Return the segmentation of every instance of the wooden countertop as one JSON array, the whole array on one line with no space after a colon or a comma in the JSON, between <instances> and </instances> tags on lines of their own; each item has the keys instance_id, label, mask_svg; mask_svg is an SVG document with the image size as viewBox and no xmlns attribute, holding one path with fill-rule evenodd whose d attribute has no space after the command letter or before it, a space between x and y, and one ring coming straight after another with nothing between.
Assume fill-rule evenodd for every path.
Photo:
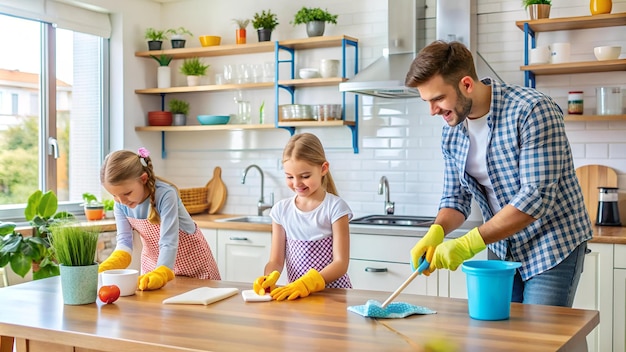
<instances>
[{"instance_id":1,"label":"wooden countertop","mask_svg":"<svg viewBox=\"0 0 626 352\"><path fill-rule=\"evenodd\" d=\"M63 304L59 276L0 289L0 337L0 352L11 352L10 337L16 337L17 346L29 351L72 350L63 346L74 346L76 351L188 351L275 351L292 350L383 351L419 351L424 343L434 338L444 339L462 351L548 351L575 350L599 322L599 311L512 303L510 320L499 321L480 321L471 319L467 312L467 300L403 294L395 300L428 307L438 312L432 315L415 315L400 319L372 319L347 311L348 306L364 304L368 299L385 300L389 293L359 290L329 289L295 301L245 303L239 294L209 305L162 305L163 299L203 286L216 287L235 287L241 290L250 288L248 284L177 277L160 290L140 292L132 296L122 297L112 305L97 303L73 306Z\"/></svg>"},{"instance_id":2,"label":"wooden countertop","mask_svg":"<svg viewBox=\"0 0 626 352\"><path fill-rule=\"evenodd\" d=\"M242 215L224 214L197 214L192 217L199 227L206 228L242 230L251 231L271 232L271 225L267 224L242 223L226 222L216 222L217 219L241 216ZM589 242L596 243L621 244L626 244L626 227L612 226L599 226L593 225L594 238ZM100 221L90 221L85 224L102 226L103 231L115 231L115 224L113 220L104 220ZM376 226L376 232L380 234L395 234L393 227L385 226ZM371 228L376 225L349 225L357 229L359 226L364 227ZM406 228L401 228L397 233L407 233ZM412 231L408 231L416 235Z\"/></svg>"}]
</instances>

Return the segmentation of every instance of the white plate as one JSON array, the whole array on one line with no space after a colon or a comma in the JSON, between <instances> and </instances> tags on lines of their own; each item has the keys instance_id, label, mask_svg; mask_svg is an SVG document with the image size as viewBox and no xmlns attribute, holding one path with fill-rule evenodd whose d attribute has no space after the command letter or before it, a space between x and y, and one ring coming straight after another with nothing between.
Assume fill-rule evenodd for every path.
<instances>
[{"instance_id":1,"label":"white plate","mask_svg":"<svg viewBox=\"0 0 626 352\"><path fill-rule=\"evenodd\" d=\"M245 290L241 292L244 301L249 302L264 302L271 301L272 299L269 293L262 296L259 295L254 292L254 290Z\"/></svg>"}]
</instances>

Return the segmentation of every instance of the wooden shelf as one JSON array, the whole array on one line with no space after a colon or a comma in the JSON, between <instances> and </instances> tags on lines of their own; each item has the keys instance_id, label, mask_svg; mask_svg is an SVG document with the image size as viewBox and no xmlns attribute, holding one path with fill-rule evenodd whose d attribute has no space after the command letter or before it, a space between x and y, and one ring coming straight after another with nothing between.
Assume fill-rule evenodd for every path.
<instances>
[{"instance_id":1,"label":"wooden shelf","mask_svg":"<svg viewBox=\"0 0 626 352\"><path fill-rule=\"evenodd\" d=\"M588 16L553 18L534 20L530 20L516 21L517 27L524 31L524 24L528 23L531 30L535 32L544 32L566 30L586 29L610 27L615 26L621 26L626 25L626 13L617 13L615 14L608 14Z\"/></svg>"},{"instance_id":2,"label":"wooden shelf","mask_svg":"<svg viewBox=\"0 0 626 352\"><path fill-rule=\"evenodd\" d=\"M302 39L298 39L279 41L278 45L289 48L294 50L311 49L334 47L341 46L344 39L355 42L358 42L358 39L344 35L340 35L338 36L325 36L311 37Z\"/></svg>"},{"instance_id":3,"label":"wooden shelf","mask_svg":"<svg viewBox=\"0 0 626 352\"><path fill-rule=\"evenodd\" d=\"M261 42L259 43L222 45L206 47L194 47L177 49L159 50L135 52L135 56L140 57L150 58L150 55L158 56L162 54L171 56L175 59L182 59L194 57L209 57L246 54L265 53L274 52L274 42Z\"/></svg>"},{"instance_id":4,"label":"wooden shelf","mask_svg":"<svg viewBox=\"0 0 626 352\"><path fill-rule=\"evenodd\" d=\"M619 71L626 71L626 59L619 59L615 60L597 61L572 62L557 64L542 64L521 66L519 70L526 71L530 71L537 75L575 74L580 73L593 73Z\"/></svg>"},{"instance_id":5,"label":"wooden shelf","mask_svg":"<svg viewBox=\"0 0 626 352\"><path fill-rule=\"evenodd\" d=\"M135 93L140 94L159 94L182 93L205 92L227 91L238 90L265 89L274 87L274 82L262 82L260 83L232 84L214 85L192 86L185 86L166 88L155 88L139 89L135 90Z\"/></svg>"},{"instance_id":6,"label":"wooden shelf","mask_svg":"<svg viewBox=\"0 0 626 352\"><path fill-rule=\"evenodd\" d=\"M565 115L565 122L572 122L576 121L581 122L608 121L626 121L626 115Z\"/></svg>"},{"instance_id":7,"label":"wooden shelf","mask_svg":"<svg viewBox=\"0 0 626 352\"><path fill-rule=\"evenodd\" d=\"M197 125L175 126L139 126L135 127L135 131L158 132L181 132L204 131L229 130L245 130L268 129L273 129L276 127L272 124L224 124L222 125Z\"/></svg>"},{"instance_id":8,"label":"wooden shelf","mask_svg":"<svg viewBox=\"0 0 626 352\"><path fill-rule=\"evenodd\" d=\"M335 77L330 78L323 78L303 79L283 80L279 80L278 84L283 86L300 87L328 86L333 85L337 85L342 82L348 81L348 78Z\"/></svg>"},{"instance_id":9,"label":"wooden shelf","mask_svg":"<svg viewBox=\"0 0 626 352\"><path fill-rule=\"evenodd\" d=\"M279 121L278 127L322 127L345 126L355 126L355 121L333 120L329 120L327 121L289 121L291 122L283 121Z\"/></svg>"}]
</instances>

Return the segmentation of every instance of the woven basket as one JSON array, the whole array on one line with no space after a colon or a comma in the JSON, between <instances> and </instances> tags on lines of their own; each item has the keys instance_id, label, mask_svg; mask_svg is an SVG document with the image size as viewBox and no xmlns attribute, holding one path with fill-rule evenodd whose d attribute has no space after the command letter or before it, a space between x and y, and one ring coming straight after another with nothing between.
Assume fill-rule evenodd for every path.
<instances>
[{"instance_id":1,"label":"woven basket","mask_svg":"<svg viewBox=\"0 0 626 352\"><path fill-rule=\"evenodd\" d=\"M201 213L209 209L208 194L208 183L203 187L191 188L183 189L179 189L180 196L184 206L189 213L190 214L196 214Z\"/></svg>"}]
</instances>

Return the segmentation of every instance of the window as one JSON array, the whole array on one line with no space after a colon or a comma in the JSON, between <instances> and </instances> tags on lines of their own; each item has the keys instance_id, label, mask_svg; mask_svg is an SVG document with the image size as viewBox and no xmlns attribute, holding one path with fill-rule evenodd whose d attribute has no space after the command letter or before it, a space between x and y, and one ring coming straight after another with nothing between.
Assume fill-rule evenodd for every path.
<instances>
[{"instance_id":1,"label":"window","mask_svg":"<svg viewBox=\"0 0 626 352\"><path fill-rule=\"evenodd\" d=\"M100 195L99 171L103 155L103 137L108 119L104 114L104 101L107 78L103 72L108 72L105 59L108 42L106 38L73 30L58 28L52 24L0 14L0 42L4 48L20 48L11 50L11 55L0 55L0 96L11 97L9 110L6 100L3 113L10 113L0 120L0 220L23 220L23 208L30 194L38 189L55 191L61 204L75 207L68 209L76 214L81 211L78 205L82 200L82 194L86 192Z\"/></svg>"}]
</instances>

